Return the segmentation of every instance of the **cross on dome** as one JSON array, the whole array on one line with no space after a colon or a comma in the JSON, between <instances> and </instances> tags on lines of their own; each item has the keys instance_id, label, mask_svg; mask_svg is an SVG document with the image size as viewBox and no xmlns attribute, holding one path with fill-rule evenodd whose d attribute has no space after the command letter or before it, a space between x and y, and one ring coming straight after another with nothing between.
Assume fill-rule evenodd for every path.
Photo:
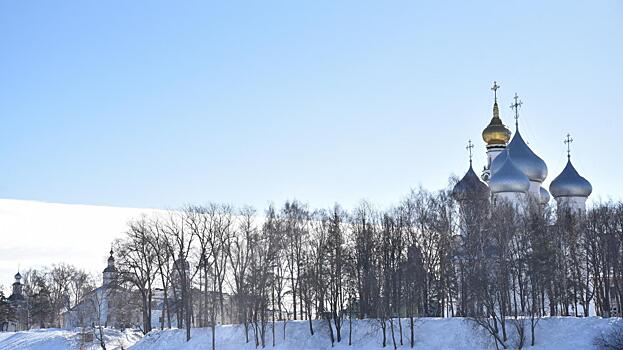
<instances>
[{"instance_id":1,"label":"cross on dome","mask_svg":"<svg viewBox=\"0 0 623 350\"><path fill-rule=\"evenodd\" d=\"M470 165L471 167L472 161L472 151L474 147L473 143L472 142L470 138L466 147L469 153L469 157Z\"/></svg>"},{"instance_id":2,"label":"cross on dome","mask_svg":"<svg viewBox=\"0 0 623 350\"><path fill-rule=\"evenodd\" d=\"M518 129L518 122L519 116L518 111L521 106L522 106L523 103L520 99L519 101L519 97L517 93L516 92L514 98L514 103L510 105L510 108L515 110L515 119L516 129Z\"/></svg>"},{"instance_id":3,"label":"cross on dome","mask_svg":"<svg viewBox=\"0 0 623 350\"><path fill-rule=\"evenodd\" d=\"M567 154L569 160L570 158L570 144L574 141L571 137L570 134L567 134L565 140L563 142L566 144L567 148Z\"/></svg>"},{"instance_id":4,"label":"cross on dome","mask_svg":"<svg viewBox=\"0 0 623 350\"><path fill-rule=\"evenodd\" d=\"M494 98L497 103L497 90L501 87L496 83L498 82L494 81L493 86L491 88L492 91L494 91Z\"/></svg>"}]
</instances>

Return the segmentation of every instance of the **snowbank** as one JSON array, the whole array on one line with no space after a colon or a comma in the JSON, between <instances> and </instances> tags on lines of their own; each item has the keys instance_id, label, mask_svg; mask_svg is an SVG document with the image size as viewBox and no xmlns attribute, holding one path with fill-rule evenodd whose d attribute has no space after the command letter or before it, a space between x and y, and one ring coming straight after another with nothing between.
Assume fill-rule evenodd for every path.
<instances>
[{"instance_id":1,"label":"snowbank","mask_svg":"<svg viewBox=\"0 0 623 350\"><path fill-rule=\"evenodd\" d=\"M326 322L314 321L315 335L310 337L307 321L286 322L286 338L283 337L283 323L277 323L275 335L276 349L285 350L311 350L336 349L363 350L382 349L382 335L377 321L371 320L353 321L353 347L348 347L348 322L344 323L342 343L337 343L332 349ZM594 317L587 318L555 317L541 320L538 325L536 336L536 347L529 347L529 330L525 349L544 350L593 349L592 341L596 336L609 329L612 324L623 321L617 318L605 319ZM496 349L491 338L468 321L460 318L427 318L418 320L415 327L415 349L460 349L467 350ZM107 349L154 350L204 350L211 349L211 329L193 329L191 342L186 343L184 330L174 330L154 331L141 339L141 333L106 329L106 337ZM9 333L0 333L0 350L60 350L81 349L79 332L57 329ZM251 343L245 343L243 326L217 326L216 349L221 350L255 349L252 330L250 332ZM409 349L409 330L407 321L403 319L403 349ZM269 324L266 339L266 348L272 348L272 332ZM96 341L81 347L87 350L100 349ZM388 340L387 349L392 349L392 341L388 328ZM399 348L400 340L396 323L396 341ZM509 332L513 338L515 334L509 325Z\"/></svg>"},{"instance_id":2,"label":"snowbank","mask_svg":"<svg viewBox=\"0 0 623 350\"><path fill-rule=\"evenodd\" d=\"M81 344L82 338L77 330L49 329L43 329L19 332L12 332L0 333L0 350L64 350L77 349L92 350L101 349L97 341ZM108 350L127 349L141 338L141 334L138 332L125 331L125 332L109 329L105 329L105 340Z\"/></svg>"},{"instance_id":3,"label":"snowbank","mask_svg":"<svg viewBox=\"0 0 623 350\"><path fill-rule=\"evenodd\" d=\"M276 349L288 350L357 349L365 350L382 349L382 334L375 320L365 320L353 322L353 346L348 348L348 323L344 323L342 343L336 345L332 348L329 339L327 322L314 322L316 335L310 336L307 322L295 322L291 321L286 324L286 336L283 340L283 323L278 323L276 327ZM444 319L429 318L417 320L415 330L415 349L495 349L493 342L488 336L470 322L460 318L450 318ZM571 349L593 349L592 342L595 336L608 329L613 322L621 322L621 319L581 318L572 318L546 318L539 322L536 335L536 346L528 349L566 350ZM193 329L191 342L185 343L185 332L181 330L154 331L135 344L130 350L188 350L211 349L211 331L207 329ZM245 344L243 326L219 326L216 331L216 349L223 350L255 349L254 343ZM409 335L408 322L403 320L403 348L409 348ZM267 330L266 347L272 349L272 334L270 326ZM388 349L393 348L388 326ZM399 348L399 337L397 333L396 340ZM529 330L526 341L529 346ZM509 332L514 335L513 331L509 328Z\"/></svg>"}]
</instances>

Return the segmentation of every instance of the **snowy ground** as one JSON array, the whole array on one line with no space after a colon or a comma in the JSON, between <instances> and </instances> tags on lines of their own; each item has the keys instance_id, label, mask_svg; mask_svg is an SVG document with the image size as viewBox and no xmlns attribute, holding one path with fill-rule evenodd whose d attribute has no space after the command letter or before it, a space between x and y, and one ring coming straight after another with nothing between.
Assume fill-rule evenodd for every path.
<instances>
[{"instance_id":1,"label":"snowy ground","mask_svg":"<svg viewBox=\"0 0 623 350\"><path fill-rule=\"evenodd\" d=\"M496 349L492 340L479 329L475 329L471 323L463 319L455 318L441 319L430 318L417 321L415 332L415 349L462 349L466 350L487 349ZM541 320L538 326L536 337L536 346L528 349L566 350L571 349L594 349L592 342L595 336L608 329L613 322L621 322L621 319L604 319L593 317L591 318L550 318ZM315 322L316 334L310 337L307 322L287 322L286 327L286 336L283 340L283 325L278 323L276 335L276 349L288 350L312 350L332 349L328 336L328 328L324 322ZM194 329L190 343L185 342L184 330L160 331L152 332L134 345L130 350L194 350L211 348L211 331L207 329ZM348 348L348 323L344 324L342 344L337 344L333 349L359 349L363 350L382 349L382 337L376 320L356 321L353 333L353 346ZM216 348L222 350L255 349L255 344L245 344L243 328L239 326L223 326L217 328ZM403 324L403 348L409 348L407 320ZM273 347L270 327L267 331L267 348ZM392 340L388 335L388 348L392 349ZM399 347L399 336L397 342Z\"/></svg>"},{"instance_id":2,"label":"snowy ground","mask_svg":"<svg viewBox=\"0 0 623 350\"><path fill-rule=\"evenodd\" d=\"M610 328L615 323L623 323L622 319L580 318L556 318L542 319L538 326L535 347L531 348L528 342L525 349L545 350L594 349L592 343L594 338ZM458 318L427 318L418 321L415 328L415 349L450 349L477 350L496 349L491 338L475 327L468 321ZM132 350L197 350L211 349L211 329L193 329L191 342L185 342L185 330L154 331L141 339L140 333L106 330L107 350L127 349ZM92 350L99 349L99 344L94 342L81 345L79 332L57 329L9 333L0 333L0 350L62 350L79 349ZM277 323L275 349L288 350L315 350L332 349L329 339L327 326L325 322L314 321L316 334L310 337L307 321L291 321L286 324L286 338L283 337L283 323ZM353 321L353 347L348 347L348 323L344 323L342 343L334 345L333 349L366 350L381 349L382 338L377 322L373 320ZM246 345L242 326L218 326L216 348L221 350L256 349L253 341ZM399 345L398 329L396 325L396 341L399 348L409 349L408 322L403 320L403 347ZM272 349L272 334L270 326L267 330L266 347ZM388 327L388 349L392 349L392 342ZM512 340L509 342L510 348L516 348ZM509 328L509 331L514 338L514 332Z\"/></svg>"},{"instance_id":3,"label":"snowy ground","mask_svg":"<svg viewBox=\"0 0 623 350\"><path fill-rule=\"evenodd\" d=\"M0 333L0 350L68 350L72 349L91 350L102 349L97 341L84 343L78 330L48 329L43 330L34 330L22 332L14 332ZM112 350L127 349L141 338L142 333L127 331L123 332L106 328L104 337L107 346L107 350Z\"/></svg>"}]
</instances>

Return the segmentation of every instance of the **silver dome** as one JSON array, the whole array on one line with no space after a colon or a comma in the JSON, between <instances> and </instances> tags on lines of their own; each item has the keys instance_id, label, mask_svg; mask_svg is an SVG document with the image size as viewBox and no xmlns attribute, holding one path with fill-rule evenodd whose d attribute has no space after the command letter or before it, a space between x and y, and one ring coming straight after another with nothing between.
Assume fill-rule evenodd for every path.
<instances>
[{"instance_id":1,"label":"silver dome","mask_svg":"<svg viewBox=\"0 0 623 350\"><path fill-rule=\"evenodd\" d=\"M515 165L514 160L509 154L508 150L504 150L494 159L496 160L503 161L502 165L498 169L493 172L489 181L489 187L492 193L511 192L519 192L526 193L529 189L530 185L530 181L526 175Z\"/></svg>"},{"instance_id":2,"label":"silver dome","mask_svg":"<svg viewBox=\"0 0 623 350\"><path fill-rule=\"evenodd\" d=\"M547 205L550 200L550 195L548 191L545 188L541 187L540 188L539 192L540 196L540 204L545 205Z\"/></svg>"},{"instance_id":3,"label":"silver dome","mask_svg":"<svg viewBox=\"0 0 623 350\"><path fill-rule=\"evenodd\" d=\"M562 197L588 197L592 192L592 186L588 180L581 176L579 174L574 167L569 159L561 174L552 181L549 188L551 193L555 198Z\"/></svg>"},{"instance_id":4,"label":"silver dome","mask_svg":"<svg viewBox=\"0 0 623 350\"><path fill-rule=\"evenodd\" d=\"M530 180L542 183L547 176L548 170L544 161L533 152L523 139L518 129L507 147L507 148L512 159L515 164Z\"/></svg>"},{"instance_id":5,"label":"silver dome","mask_svg":"<svg viewBox=\"0 0 623 350\"><path fill-rule=\"evenodd\" d=\"M467 172L463 178L455 185L452 192L452 196L459 201L473 199L485 199L489 197L490 192L489 188L486 184L481 181L474 171L471 164Z\"/></svg>"}]
</instances>

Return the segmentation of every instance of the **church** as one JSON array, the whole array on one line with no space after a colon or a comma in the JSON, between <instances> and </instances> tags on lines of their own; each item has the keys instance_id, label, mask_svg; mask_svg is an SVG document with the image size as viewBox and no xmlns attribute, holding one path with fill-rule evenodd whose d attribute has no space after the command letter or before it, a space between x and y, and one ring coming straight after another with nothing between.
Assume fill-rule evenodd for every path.
<instances>
[{"instance_id":1,"label":"church","mask_svg":"<svg viewBox=\"0 0 623 350\"><path fill-rule=\"evenodd\" d=\"M27 297L23 291L22 276L18 271L14 277L15 281L12 285L12 294L7 299L7 301L12 313L6 320L0 320L0 331L19 331L28 329L28 319L27 315L28 311L28 302Z\"/></svg>"},{"instance_id":2,"label":"church","mask_svg":"<svg viewBox=\"0 0 623 350\"><path fill-rule=\"evenodd\" d=\"M118 285L118 271L115 265L114 253L111 248L106 268L102 271L102 285L99 287L87 293L79 303L70 309L62 313L62 328L69 328L81 327L99 325L107 327L123 328L130 327L140 322L140 315L130 308L126 307L131 293Z\"/></svg>"},{"instance_id":3,"label":"church","mask_svg":"<svg viewBox=\"0 0 623 350\"><path fill-rule=\"evenodd\" d=\"M586 212L586 202L592 191L591 183L580 175L572 163L569 144L573 141L568 134L564 142L567 146L567 163L560 173L551 183L548 190L543 187L543 183L549 173L546 163L527 144L520 132L519 123L519 109L522 103L515 93L514 102L510 107L514 110L515 124L515 130L514 134L505 126L501 119L498 104L497 91L500 87L495 81L491 89L494 93L493 114L490 122L482 132L482 138L486 145L487 164L484 168L479 179L472 166L472 151L473 145L470 141L467 147L470 153L470 163L468 171L461 180L457 182L452 191L453 196L459 203L462 209L472 204L474 198L484 199L494 204L504 201L511 203L521 212L529 205L534 204L544 206L548 204L552 196L556 202L558 211L569 211L580 214Z\"/></svg>"}]
</instances>

